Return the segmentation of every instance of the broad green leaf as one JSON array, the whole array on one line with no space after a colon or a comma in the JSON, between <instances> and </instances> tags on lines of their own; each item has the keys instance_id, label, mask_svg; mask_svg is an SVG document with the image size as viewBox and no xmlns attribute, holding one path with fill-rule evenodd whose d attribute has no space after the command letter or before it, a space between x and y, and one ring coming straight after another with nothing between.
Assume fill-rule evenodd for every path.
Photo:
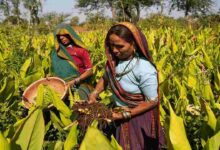
<instances>
[{"instance_id":1,"label":"broad green leaf","mask_svg":"<svg viewBox=\"0 0 220 150\"><path fill-rule=\"evenodd\" d=\"M200 104L199 98L197 97L193 89L191 92L191 95L193 99L194 105L199 106Z\"/></svg>"},{"instance_id":2,"label":"broad green leaf","mask_svg":"<svg viewBox=\"0 0 220 150\"><path fill-rule=\"evenodd\" d=\"M77 129L78 124L76 121L71 128L69 133L67 137L65 142L64 143L64 150L71 150L78 144L77 139L78 133L79 131Z\"/></svg>"},{"instance_id":3,"label":"broad green leaf","mask_svg":"<svg viewBox=\"0 0 220 150\"><path fill-rule=\"evenodd\" d=\"M159 84L161 84L166 78L165 73L164 75L163 71L159 71Z\"/></svg>"},{"instance_id":4,"label":"broad green leaf","mask_svg":"<svg viewBox=\"0 0 220 150\"><path fill-rule=\"evenodd\" d=\"M15 133L15 129L16 130L13 125L8 125L7 129L3 132L3 136L8 138L11 139Z\"/></svg>"},{"instance_id":5,"label":"broad green leaf","mask_svg":"<svg viewBox=\"0 0 220 150\"><path fill-rule=\"evenodd\" d=\"M157 67L159 71L163 69L163 65L164 66L167 59L168 55L166 55L160 59L158 63L157 61Z\"/></svg>"},{"instance_id":6,"label":"broad green leaf","mask_svg":"<svg viewBox=\"0 0 220 150\"><path fill-rule=\"evenodd\" d=\"M216 70L214 74L214 84L217 90L220 91L220 74L218 70Z\"/></svg>"},{"instance_id":7,"label":"broad green leaf","mask_svg":"<svg viewBox=\"0 0 220 150\"><path fill-rule=\"evenodd\" d=\"M174 112L170 104L169 103L170 117L169 134L171 145L172 143L173 150L191 150L191 147L187 138L185 128L183 123L183 119L182 118L177 116Z\"/></svg>"},{"instance_id":8,"label":"broad green leaf","mask_svg":"<svg viewBox=\"0 0 220 150\"><path fill-rule=\"evenodd\" d=\"M7 78L6 77L4 78L0 81L0 96L3 96L4 93L3 93L5 89L7 86ZM3 100L2 97L0 100Z\"/></svg>"},{"instance_id":9,"label":"broad green leaf","mask_svg":"<svg viewBox=\"0 0 220 150\"><path fill-rule=\"evenodd\" d=\"M208 140L203 150L219 150L220 146L220 139L219 141L220 137L220 131L218 132L213 136L209 139Z\"/></svg>"},{"instance_id":10,"label":"broad green leaf","mask_svg":"<svg viewBox=\"0 0 220 150\"><path fill-rule=\"evenodd\" d=\"M15 79L13 78L7 78L7 89L6 87L2 94L0 94L1 99L5 100L9 100L13 95L15 91Z\"/></svg>"},{"instance_id":11,"label":"broad green leaf","mask_svg":"<svg viewBox=\"0 0 220 150\"><path fill-rule=\"evenodd\" d=\"M61 121L56 115L54 112L50 111L50 116L51 120L55 127L56 128L61 131L63 130L62 127L64 127L63 123Z\"/></svg>"},{"instance_id":12,"label":"broad green leaf","mask_svg":"<svg viewBox=\"0 0 220 150\"><path fill-rule=\"evenodd\" d=\"M187 82L188 84L187 85L192 88L195 89L197 88L197 83L198 83L196 75L198 71L197 72L196 63L197 62L193 61L189 64L188 71L188 77Z\"/></svg>"},{"instance_id":13,"label":"broad green leaf","mask_svg":"<svg viewBox=\"0 0 220 150\"><path fill-rule=\"evenodd\" d=\"M92 124L91 122L91 127L98 128L98 122L95 118L95 120L93 120Z\"/></svg>"},{"instance_id":14,"label":"broad green leaf","mask_svg":"<svg viewBox=\"0 0 220 150\"><path fill-rule=\"evenodd\" d=\"M16 149L20 148L23 150L41 150L43 145L44 136L45 128L43 114L41 109L36 109L29 117L20 128L19 127L15 137L14 139L13 137L12 145L12 149Z\"/></svg>"},{"instance_id":15,"label":"broad green leaf","mask_svg":"<svg viewBox=\"0 0 220 150\"><path fill-rule=\"evenodd\" d=\"M0 130L0 146L1 150L10 150L10 148L11 150L10 145L7 140L3 135Z\"/></svg>"},{"instance_id":16,"label":"broad green leaf","mask_svg":"<svg viewBox=\"0 0 220 150\"><path fill-rule=\"evenodd\" d=\"M56 92L51 89L50 88L53 98L53 104L57 109L58 111L62 113L65 117L70 118L70 117L72 113L70 109L68 107L57 94Z\"/></svg>"},{"instance_id":17,"label":"broad green leaf","mask_svg":"<svg viewBox=\"0 0 220 150\"><path fill-rule=\"evenodd\" d=\"M188 84L187 85L194 89L196 88L197 82L197 78L195 76L189 75L188 78L187 82L188 80Z\"/></svg>"},{"instance_id":18,"label":"broad green leaf","mask_svg":"<svg viewBox=\"0 0 220 150\"><path fill-rule=\"evenodd\" d=\"M79 93L79 90L77 88L74 92L74 101L76 102L80 100L81 100Z\"/></svg>"},{"instance_id":19,"label":"broad green leaf","mask_svg":"<svg viewBox=\"0 0 220 150\"><path fill-rule=\"evenodd\" d=\"M30 74L23 78L23 83L26 87L27 86L34 82L35 81L36 81L44 76L44 74L43 76L41 72L35 72L31 74Z\"/></svg>"},{"instance_id":20,"label":"broad green leaf","mask_svg":"<svg viewBox=\"0 0 220 150\"><path fill-rule=\"evenodd\" d=\"M3 62L4 60L2 53L0 51L0 62Z\"/></svg>"},{"instance_id":21,"label":"broad green leaf","mask_svg":"<svg viewBox=\"0 0 220 150\"><path fill-rule=\"evenodd\" d=\"M204 56L204 60L207 68L212 69L213 69L213 65L211 60L210 59L210 58L207 54L203 48L202 51Z\"/></svg>"},{"instance_id":22,"label":"broad green leaf","mask_svg":"<svg viewBox=\"0 0 220 150\"><path fill-rule=\"evenodd\" d=\"M208 124L212 129L214 132L216 128L216 123L217 121L215 116L213 112L209 106L209 104L207 103L205 103L205 107L208 118Z\"/></svg>"},{"instance_id":23,"label":"broad green leaf","mask_svg":"<svg viewBox=\"0 0 220 150\"><path fill-rule=\"evenodd\" d=\"M114 148L111 144L109 140L103 135L101 131L100 131L96 128L92 127L88 127L87 131L83 140L80 146L79 150L100 150L104 148L106 150L114 150Z\"/></svg>"},{"instance_id":24,"label":"broad green leaf","mask_svg":"<svg viewBox=\"0 0 220 150\"><path fill-rule=\"evenodd\" d=\"M23 80L25 78L28 71L28 69L32 62L32 58L28 58L22 66L20 70L20 75Z\"/></svg>"},{"instance_id":25,"label":"broad green leaf","mask_svg":"<svg viewBox=\"0 0 220 150\"><path fill-rule=\"evenodd\" d=\"M20 119L13 125L15 129L16 129L25 122L27 118L23 118L21 119Z\"/></svg>"},{"instance_id":26,"label":"broad green leaf","mask_svg":"<svg viewBox=\"0 0 220 150\"><path fill-rule=\"evenodd\" d=\"M65 126L67 126L71 124L73 122L68 118L66 118L61 112L60 114L60 118L62 122L64 125Z\"/></svg>"},{"instance_id":27,"label":"broad green leaf","mask_svg":"<svg viewBox=\"0 0 220 150\"><path fill-rule=\"evenodd\" d=\"M57 141L54 147L54 150L63 150L63 144L65 144L61 141Z\"/></svg>"},{"instance_id":28,"label":"broad green leaf","mask_svg":"<svg viewBox=\"0 0 220 150\"><path fill-rule=\"evenodd\" d=\"M44 85L40 84L38 87L36 100L35 103L36 101L36 106L38 106L42 107L43 106L44 96L44 89L45 91Z\"/></svg>"},{"instance_id":29,"label":"broad green leaf","mask_svg":"<svg viewBox=\"0 0 220 150\"><path fill-rule=\"evenodd\" d=\"M115 150L122 150L122 148L118 143L114 137L115 136L111 135L111 144Z\"/></svg>"},{"instance_id":30,"label":"broad green leaf","mask_svg":"<svg viewBox=\"0 0 220 150\"><path fill-rule=\"evenodd\" d=\"M188 50L188 52L186 49L185 53L187 56L191 56L196 54L200 49L201 51L201 47L197 47L195 50L191 51Z\"/></svg>"},{"instance_id":31,"label":"broad green leaf","mask_svg":"<svg viewBox=\"0 0 220 150\"><path fill-rule=\"evenodd\" d=\"M172 40L172 49L175 54L178 50L178 48L176 44L175 40Z\"/></svg>"},{"instance_id":32,"label":"broad green leaf","mask_svg":"<svg viewBox=\"0 0 220 150\"><path fill-rule=\"evenodd\" d=\"M211 100L209 101L214 100L214 96L211 88L210 83L206 83L203 88L202 91L202 97L206 100Z\"/></svg>"},{"instance_id":33,"label":"broad green leaf","mask_svg":"<svg viewBox=\"0 0 220 150\"><path fill-rule=\"evenodd\" d=\"M217 119L216 127L215 131L216 133L220 131L220 115Z\"/></svg>"},{"instance_id":34,"label":"broad green leaf","mask_svg":"<svg viewBox=\"0 0 220 150\"><path fill-rule=\"evenodd\" d=\"M187 95L186 89L184 85L181 85L180 81L176 78L174 78L175 83L176 82L178 89L179 95L179 99L186 99Z\"/></svg>"},{"instance_id":35,"label":"broad green leaf","mask_svg":"<svg viewBox=\"0 0 220 150\"><path fill-rule=\"evenodd\" d=\"M0 84L0 102L2 101L6 101L10 99L13 95L15 91L15 79L8 77L3 77L5 78L1 79Z\"/></svg>"}]
</instances>

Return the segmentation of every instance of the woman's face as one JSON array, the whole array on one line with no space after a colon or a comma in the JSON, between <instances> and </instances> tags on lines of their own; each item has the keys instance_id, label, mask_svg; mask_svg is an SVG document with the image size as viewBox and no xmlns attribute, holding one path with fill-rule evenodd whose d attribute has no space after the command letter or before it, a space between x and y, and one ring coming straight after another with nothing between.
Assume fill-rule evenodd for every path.
<instances>
[{"instance_id":1,"label":"woman's face","mask_svg":"<svg viewBox=\"0 0 220 150\"><path fill-rule=\"evenodd\" d=\"M70 44L71 41L70 40L66 35L60 35L59 38L62 44L66 46Z\"/></svg>"},{"instance_id":2,"label":"woman's face","mask_svg":"<svg viewBox=\"0 0 220 150\"><path fill-rule=\"evenodd\" d=\"M134 47L133 43L130 43L121 38L115 34L111 34L109 37L110 50L112 51L113 55L117 57L118 59L123 60L127 60L133 57L134 55Z\"/></svg>"}]
</instances>

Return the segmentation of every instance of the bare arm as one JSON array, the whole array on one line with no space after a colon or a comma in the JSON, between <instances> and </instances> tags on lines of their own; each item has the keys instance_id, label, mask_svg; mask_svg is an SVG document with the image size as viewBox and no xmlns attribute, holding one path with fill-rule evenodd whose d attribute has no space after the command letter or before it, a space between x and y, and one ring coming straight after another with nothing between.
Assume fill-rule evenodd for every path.
<instances>
[{"instance_id":1,"label":"bare arm","mask_svg":"<svg viewBox=\"0 0 220 150\"><path fill-rule=\"evenodd\" d=\"M131 117L133 117L141 114L142 113L143 113L155 107L157 107L155 106L159 103L156 101L149 101L145 102L142 102L137 106L134 108L123 107L125 111L129 111L131 113ZM123 113L117 113L113 112L113 120L117 120L124 119L123 115L121 114Z\"/></svg>"},{"instance_id":2,"label":"bare arm","mask_svg":"<svg viewBox=\"0 0 220 150\"><path fill-rule=\"evenodd\" d=\"M77 85L78 84L92 75L93 73L92 69L86 71L78 77L73 79L74 80L69 81L68 84L70 86Z\"/></svg>"},{"instance_id":3,"label":"bare arm","mask_svg":"<svg viewBox=\"0 0 220 150\"><path fill-rule=\"evenodd\" d=\"M103 90L104 92L104 88L105 89L107 85L107 81L103 79L105 78L102 77L98 82L93 92L90 94L89 99L89 103L93 103L97 101L96 100L98 96L98 94L102 92Z\"/></svg>"},{"instance_id":4,"label":"bare arm","mask_svg":"<svg viewBox=\"0 0 220 150\"><path fill-rule=\"evenodd\" d=\"M88 70L87 70L79 76L81 82L82 81L86 79L91 76L92 76L93 73L92 68Z\"/></svg>"}]
</instances>

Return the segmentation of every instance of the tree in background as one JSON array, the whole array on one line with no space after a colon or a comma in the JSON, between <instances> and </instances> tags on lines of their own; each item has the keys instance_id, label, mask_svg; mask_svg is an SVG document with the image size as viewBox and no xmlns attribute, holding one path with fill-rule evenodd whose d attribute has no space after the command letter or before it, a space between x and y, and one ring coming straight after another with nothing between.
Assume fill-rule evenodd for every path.
<instances>
[{"instance_id":1,"label":"tree in background","mask_svg":"<svg viewBox=\"0 0 220 150\"><path fill-rule=\"evenodd\" d=\"M0 9L2 13L3 11L3 13L6 18L4 21L4 23L9 22L13 24L19 24L25 20L20 17L21 13L19 8L20 4L21 1L19 0L2 0L0 4Z\"/></svg>"},{"instance_id":2,"label":"tree in background","mask_svg":"<svg viewBox=\"0 0 220 150\"><path fill-rule=\"evenodd\" d=\"M117 7L116 11L117 9L118 16L122 16L124 17L119 20L129 20L131 22L135 23L139 21L140 17L140 13L141 9L147 8L154 5L158 5L162 3L160 2L163 0L138 0L140 1L132 0L119 0L116 5Z\"/></svg>"},{"instance_id":3,"label":"tree in background","mask_svg":"<svg viewBox=\"0 0 220 150\"><path fill-rule=\"evenodd\" d=\"M214 1L212 0L171 0L171 9L179 8L177 9L179 10L183 10L185 12L185 16L188 16L190 12L191 13L194 15L197 15L198 13L207 14L207 11L208 13L211 7L214 3Z\"/></svg>"},{"instance_id":4,"label":"tree in background","mask_svg":"<svg viewBox=\"0 0 220 150\"><path fill-rule=\"evenodd\" d=\"M42 10L42 0L22 0L25 8L29 10L31 18L31 23L35 24L39 24L40 22L40 20L38 16L39 11Z\"/></svg>"},{"instance_id":5,"label":"tree in background","mask_svg":"<svg viewBox=\"0 0 220 150\"><path fill-rule=\"evenodd\" d=\"M75 16L70 19L70 24L73 26L75 26L79 24L79 17L77 16Z\"/></svg>"},{"instance_id":6,"label":"tree in background","mask_svg":"<svg viewBox=\"0 0 220 150\"><path fill-rule=\"evenodd\" d=\"M0 9L3 13L6 18L10 16L14 16L9 18L11 18L19 20L21 20L20 16L21 14L20 9L20 5L24 5L22 6L27 9L30 13L30 18L31 16L30 22L34 24L39 24L40 21L38 15L39 12L42 8L42 0L1 0L0 3ZM12 19L7 19L10 20Z\"/></svg>"},{"instance_id":7,"label":"tree in background","mask_svg":"<svg viewBox=\"0 0 220 150\"><path fill-rule=\"evenodd\" d=\"M53 28L59 24L63 22L64 22L65 18L69 17L70 15L71 14L60 13L54 12L50 12L45 14L40 18L42 22L46 24L52 28Z\"/></svg>"},{"instance_id":8,"label":"tree in background","mask_svg":"<svg viewBox=\"0 0 220 150\"><path fill-rule=\"evenodd\" d=\"M20 2L20 0L13 0L11 1L13 6L12 13L13 14L18 18L20 17L21 13L19 8Z\"/></svg>"},{"instance_id":9,"label":"tree in background","mask_svg":"<svg viewBox=\"0 0 220 150\"><path fill-rule=\"evenodd\" d=\"M140 19L140 10L143 8L148 7L154 5L160 4L160 2L161 0L126 0L91 0L78 0L77 3L76 7L83 8L84 8L87 10L96 10L102 8L110 8L110 9L112 13L112 17L114 20L118 19L123 21L128 20L135 23L136 22ZM121 16L123 17L120 17Z\"/></svg>"},{"instance_id":10,"label":"tree in background","mask_svg":"<svg viewBox=\"0 0 220 150\"><path fill-rule=\"evenodd\" d=\"M4 16L8 17L9 15L10 17L10 11L11 13L10 9L10 5L9 7L10 4L9 0L1 0L0 3L0 9L2 13L3 11Z\"/></svg>"}]
</instances>

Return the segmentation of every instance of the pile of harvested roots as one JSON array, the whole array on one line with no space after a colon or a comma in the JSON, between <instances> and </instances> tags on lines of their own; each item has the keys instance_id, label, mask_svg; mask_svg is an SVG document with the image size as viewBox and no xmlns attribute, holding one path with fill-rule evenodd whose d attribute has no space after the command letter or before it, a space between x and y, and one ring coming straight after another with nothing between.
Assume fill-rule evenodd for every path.
<instances>
[{"instance_id":1,"label":"pile of harvested roots","mask_svg":"<svg viewBox=\"0 0 220 150\"><path fill-rule=\"evenodd\" d=\"M99 121L98 122L98 128L100 129L104 129L112 119L112 113L110 109L108 109L108 107L101 103L95 103L89 104L85 101L81 102L76 102L73 107L73 113L77 115L77 120L79 124L78 124L81 129L81 130L85 131L90 124L95 120Z\"/></svg>"}]
</instances>

